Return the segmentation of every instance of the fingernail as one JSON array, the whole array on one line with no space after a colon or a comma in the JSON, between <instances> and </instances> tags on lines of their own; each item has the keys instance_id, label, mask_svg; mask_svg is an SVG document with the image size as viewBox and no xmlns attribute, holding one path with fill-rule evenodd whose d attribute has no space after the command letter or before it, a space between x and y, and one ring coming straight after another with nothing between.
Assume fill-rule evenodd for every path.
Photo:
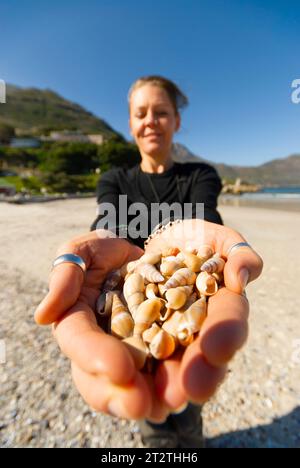
<instances>
[{"instance_id":1,"label":"fingernail","mask_svg":"<svg viewBox=\"0 0 300 468\"><path fill-rule=\"evenodd\" d=\"M122 417L122 411L120 403L118 400L112 400L108 403L107 407L109 414L113 415L111 416Z\"/></svg>"},{"instance_id":2,"label":"fingernail","mask_svg":"<svg viewBox=\"0 0 300 468\"><path fill-rule=\"evenodd\" d=\"M244 290L248 282L249 277L249 273L247 269L245 268L244 268L240 271L239 276L239 278L242 291L243 290Z\"/></svg>"}]
</instances>

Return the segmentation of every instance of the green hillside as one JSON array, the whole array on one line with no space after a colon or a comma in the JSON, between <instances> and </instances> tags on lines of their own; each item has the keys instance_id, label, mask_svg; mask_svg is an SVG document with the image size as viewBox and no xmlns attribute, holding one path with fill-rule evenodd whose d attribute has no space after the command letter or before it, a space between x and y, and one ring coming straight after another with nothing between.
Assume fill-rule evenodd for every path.
<instances>
[{"instance_id":1,"label":"green hillside","mask_svg":"<svg viewBox=\"0 0 300 468\"><path fill-rule=\"evenodd\" d=\"M78 130L84 133L101 133L107 138L119 134L103 120L95 116L79 105L69 101L60 96L56 93L48 89L42 90L34 88L22 88L10 85L7 85L6 105L0 105L0 123L5 123L10 125L17 129L19 134L23 134L38 135L51 130Z\"/></svg>"}]
</instances>

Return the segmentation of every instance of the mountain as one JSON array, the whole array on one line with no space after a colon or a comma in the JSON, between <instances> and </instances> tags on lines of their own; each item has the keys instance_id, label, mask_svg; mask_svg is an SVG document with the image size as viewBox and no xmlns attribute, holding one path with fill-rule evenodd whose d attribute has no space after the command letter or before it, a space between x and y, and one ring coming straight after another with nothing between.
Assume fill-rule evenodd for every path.
<instances>
[{"instance_id":1,"label":"mountain","mask_svg":"<svg viewBox=\"0 0 300 468\"><path fill-rule=\"evenodd\" d=\"M178 162L205 162L215 167L222 178L229 180L235 180L236 178L240 178L248 183L266 185L291 185L300 186L300 154L291 155L285 158L275 159L258 166L240 166L234 165L232 166L220 163L215 163L204 159L195 155L191 152L183 145L176 143L173 146L173 159Z\"/></svg>"},{"instance_id":2,"label":"mountain","mask_svg":"<svg viewBox=\"0 0 300 468\"><path fill-rule=\"evenodd\" d=\"M84 133L101 133L106 137L110 137L115 135L121 136L103 120L95 116L79 105L65 99L56 93L48 89L43 90L34 88L22 88L11 85L6 85L6 104L0 106L0 123L6 123L16 128L19 134L39 135L50 130L78 130Z\"/></svg>"}]
</instances>

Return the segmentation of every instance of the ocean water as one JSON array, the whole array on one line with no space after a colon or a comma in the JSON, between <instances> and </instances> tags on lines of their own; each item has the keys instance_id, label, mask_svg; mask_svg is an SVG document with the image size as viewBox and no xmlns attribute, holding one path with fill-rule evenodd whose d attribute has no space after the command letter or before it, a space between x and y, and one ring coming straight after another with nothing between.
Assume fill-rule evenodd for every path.
<instances>
[{"instance_id":1,"label":"ocean water","mask_svg":"<svg viewBox=\"0 0 300 468\"><path fill-rule=\"evenodd\" d=\"M224 205L239 206L248 206L283 210L300 212L300 186L290 187L281 187L265 188L255 193L246 193L239 195L224 194L219 197L219 203Z\"/></svg>"}]
</instances>

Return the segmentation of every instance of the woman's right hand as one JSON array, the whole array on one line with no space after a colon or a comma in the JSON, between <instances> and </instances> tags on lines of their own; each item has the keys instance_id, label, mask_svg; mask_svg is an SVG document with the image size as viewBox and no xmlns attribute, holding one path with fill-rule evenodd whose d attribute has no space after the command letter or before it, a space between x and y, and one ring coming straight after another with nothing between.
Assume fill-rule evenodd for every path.
<instances>
[{"instance_id":1,"label":"woman's right hand","mask_svg":"<svg viewBox=\"0 0 300 468\"><path fill-rule=\"evenodd\" d=\"M85 262L87 269L85 276L77 265L70 263L62 263L53 269L50 276L49 292L38 307L35 313L35 319L38 324L48 324L53 323L53 333L63 353L71 360L73 379L78 390L88 405L95 410L130 419L138 419L150 416L153 420L163 420L169 411L166 405L156 399L152 378L144 375L136 370L131 354L122 342L116 338L107 334L98 326L94 312L96 300L99 294L100 288L109 272L118 268L127 262L138 258L144 253L141 249L131 244L124 239L110 237L109 231L103 230L98 230L76 238L59 248L57 255L72 253L81 256Z\"/></svg>"}]
</instances>

